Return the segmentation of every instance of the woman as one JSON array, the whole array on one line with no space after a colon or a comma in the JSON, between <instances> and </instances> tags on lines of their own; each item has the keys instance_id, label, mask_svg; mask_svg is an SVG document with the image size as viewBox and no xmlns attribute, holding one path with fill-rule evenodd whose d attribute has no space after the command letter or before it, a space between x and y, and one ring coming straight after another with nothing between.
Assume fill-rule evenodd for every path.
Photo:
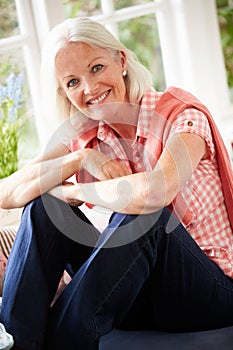
<instances>
[{"instance_id":1,"label":"woman","mask_svg":"<svg viewBox=\"0 0 233 350\"><path fill-rule=\"evenodd\" d=\"M4 285L1 320L14 338L18 349L97 349L101 336L118 327L125 329L162 329L168 331L195 331L227 326L233 323L233 275L231 250L233 246L232 223L229 206L232 201L232 173L223 143L207 109L191 95L179 89L171 88L161 94L152 88L150 74L136 59L134 55L117 40L101 25L88 19L81 18L68 20L54 28L50 33L42 55L42 82L47 115L53 127L58 119L61 125L52 137L44 154L29 165L1 183L1 207L8 208L26 206L8 264ZM99 206L113 212L109 223L102 234L93 226L78 206L84 202L90 207ZM73 278L55 303L51 304L64 268ZM70 179L75 174L78 182Z\"/></svg>"}]
</instances>

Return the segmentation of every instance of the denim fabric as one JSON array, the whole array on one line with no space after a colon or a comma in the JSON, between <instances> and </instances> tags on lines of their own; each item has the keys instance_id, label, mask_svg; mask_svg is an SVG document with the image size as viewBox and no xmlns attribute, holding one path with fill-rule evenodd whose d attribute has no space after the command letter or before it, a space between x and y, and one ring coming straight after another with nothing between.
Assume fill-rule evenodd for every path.
<instances>
[{"instance_id":1,"label":"denim fabric","mask_svg":"<svg viewBox=\"0 0 233 350\"><path fill-rule=\"evenodd\" d=\"M101 235L79 209L68 205L48 195L44 195L26 205L9 260L4 284L3 299L0 321L13 336L16 344L27 350L97 350L100 337L115 328L128 329L152 328L173 331L193 331L210 329L227 326L233 323L233 283L200 249L176 218L166 209L151 214L138 216L114 213L108 226ZM72 273L72 280L52 307L50 306L65 267Z\"/></svg>"}]
</instances>

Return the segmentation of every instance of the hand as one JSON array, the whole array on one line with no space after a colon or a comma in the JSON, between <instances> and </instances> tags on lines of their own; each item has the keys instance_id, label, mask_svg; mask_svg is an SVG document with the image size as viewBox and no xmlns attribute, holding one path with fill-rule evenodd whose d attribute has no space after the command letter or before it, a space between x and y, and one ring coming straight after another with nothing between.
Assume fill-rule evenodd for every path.
<instances>
[{"instance_id":1,"label":"hand","mask_svg":"<svg viewBox=\"0 0 233 350\"><path fill-rule=\"evenodd\" d=\"M73 206L79 206L83 204L83 202L77 199L73 198L70 197L72 197L71 193L73 193L71 190L74 185L72 182L68 182L68 181L60 185L59 185L53 188L49 191L47 192L51 195Z\"/></svg>"},{"instance_id":2,"label":"hand","mask_svg":"<svg viewBox=\"0 0 233 350\"><path fill-rule=\"evenodd\" d=\"M115 160L110 159L104 154L98 151L90 149L85 149L84 152L85 152L81 167L87 171L93 176L99 180L105 180L112 179L124 176L129 175L131 174L127 167L123 165L119 162Z\"/></svg>"}]
</instances>

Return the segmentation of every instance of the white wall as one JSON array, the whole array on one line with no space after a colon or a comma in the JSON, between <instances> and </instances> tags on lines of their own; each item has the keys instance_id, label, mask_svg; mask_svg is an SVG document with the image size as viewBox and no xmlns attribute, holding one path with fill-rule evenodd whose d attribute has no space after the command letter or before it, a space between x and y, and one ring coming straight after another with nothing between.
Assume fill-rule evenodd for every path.
<instances>
[{"instance_id":1,"label":"white wall","mask_svg":"<svg viewBox=\"0 0 233 350\"><path fill-rule=\"evenodd\" d=\"M158 25L160 35L166 81L167 85L176 85L188 90L196 95L210 108L215 117L220 120L228 117L230 104L229 95L223 56L221 45L215 4L215 0L164 0L163 5L159 10L157 15Z\"/></svg>"}]
</instances>

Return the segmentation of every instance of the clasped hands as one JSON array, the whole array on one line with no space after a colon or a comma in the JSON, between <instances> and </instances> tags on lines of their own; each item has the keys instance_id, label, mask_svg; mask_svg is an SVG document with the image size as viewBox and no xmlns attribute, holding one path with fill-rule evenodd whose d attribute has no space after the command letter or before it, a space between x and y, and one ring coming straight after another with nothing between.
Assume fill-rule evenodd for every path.
<instances>
[{"instance_id":1,"label":"clasped hands","mask_svg":"<svg viewBox=\"0 0 233 350\"><path fill-rule=\"evenodd\" d=\"M123 165L118 161L108 157L103 153L96 150L90 149L85 149L77 151L81 156L79 171L85 170L95 178L100 181L103 181L118 178L124 176L132 174L127 167ZM74 198L72 187L76 184L68 179L66 181L48 191L48 193L57 198L66 202L71 205L76 206L80 206L84 202L78 198Z\"/></svg>"}]
</instances>

